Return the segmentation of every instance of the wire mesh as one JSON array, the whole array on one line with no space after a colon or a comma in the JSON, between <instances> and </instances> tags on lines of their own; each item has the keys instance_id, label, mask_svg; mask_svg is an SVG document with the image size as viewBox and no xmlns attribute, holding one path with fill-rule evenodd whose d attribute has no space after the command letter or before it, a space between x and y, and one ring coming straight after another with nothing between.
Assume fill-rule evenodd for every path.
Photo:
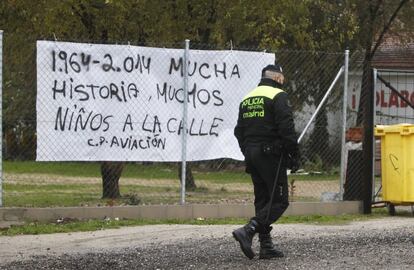
<instances>
[{"instance_id":1,"label":"wire mesh","mask_svg":"<svg viewBox=\"0 0 414 270\"><path fill-rule=\"evenodd\" d=\"M375 110L374 121L375 125L414 124L414 72L407 70L377 70L375 104ZM381 154L381 137L377 137L375 141L374 158L375 163L373 188L374 194L373 200L377 202L383 201L382 194L382 184L383 178L381 168L383 156Z\"/></svg>"},{"instance_id":2,"label":"wire mesh","mask_svg":"<svg viewBox=\"0 0 414 270\"><path fill-rule=\"evenodd\" d=\"M56 42L55 46L46 59L33 49L21 62L11 61L18 48L7 47L5 55L4 120L4 205L34 207L106 205L177 204L180 200L180 184L181 166L179 160L159 160L166 142L162 136L156 136L160 127L169 124L177 137L181 134L180 115L172 114L183 105L180 96L182 76L177 72L176 80L157 85L151 79L145 82L156 94L140 101L139 106L126 110L124 105L144 92L127 82L140 81L140 76L148 71L149 59L136 54L136 46L161 48L158 57L151 58L151 68L162 64L157 59L171 58L172 49L176 49L176 59L183 54L183 44L126 44L114 50L115 54L108 54L105 45L99 45L102 51L95 55L84 52L69 52L66 48L66 43ZM318 201L330 194L338 195L339 189L342 117L342 100L343 84L334 85L333 92L311 126L301 145L302 171L289 176L291 201ZM283 67L287 82L285 87L295 112L295 123L298 134L302 130L329 87L344 61L344 54L306 51L268 50ZM249 176L245 174L243 161L226 157L200 160L189 155L186 174L187 191L185 200L189 203L240 203L253 202L252 186ZM221 58L226 57L236 50L246 54L243 65L251 66L258 72L246 75L251 89L258 84L263 65L249 60L248 53L265 53L263 49L253 48L220 48L204 44L191 44L190 58L208 49L215 53L220 65L217 69L203 75L215 77L239 75L233 66L224 67ZM238 98L226 100L224 105L222 96L216 91L226 86L221 80L212 78L211 89L196 89L190 75L189 127L197 106L202 107L209 96L209 102L221 105L212 107L208 110L237 117ZM214 122L206 130L198 124L195 133L192 152L200 154L205 149L213 153L220 150L204 133L215 133ZM153 154L139 160L125 152L121 155L102 145L142 149L148 147L156 148ZM124 138L119 135L108 136L105 130L110 128L118 129L144 129L150 135L139 138ZM42 127L76 134L77 140L89 142L89 147L76 147L65 137L56 138L52 133L45 133ZM100 77L91 77L89 86L78 82L77 73L99 68ZM126 121L117 121L115 117L87 109L91 103L105 113L107 106L112 106L112 111L129 116ZM66 81L48 77L51 72L39 72L35 65L43 67L55 68L53 72L64 74ZM39 90L47 80L49 100L39 97ZM127 76L111 82L111 73L119 72ZM164 106L156 107L150 99L165 99ZM97 131L95 137L89 137L80 131L86 129ZM200 72L200 66L190 63L189 72ZM181 152L181 143L173 145L178 158ZM95 147L102 151L101 155L89 149ZM235 123L228 123L228 130L232 132ZM233 142L225 141L223 145L235 143L236 139L232 137ZM54 159L42 158L53 153ZM59 105L53 104L54 100L60 100Z\"/></svg>"},{"instance_id":3,"label":"wire mesh","mask_svg":"<svg viewBox=\"0 0 414 270\"><path fill-rule=\"evenodd\" d=\"M380 80L373 76L379 76L389 83L404 97L409 101L412 101L413 83L413 71L396 70L378 70L372 74L364 74L364 60L367 56L362 52L356 52L352 54L350 62L349 89L349 94L348 98L349 102L348 115L346 123L347 129L347 138L346 147L348 155L345 160L347 162L346 171L346 180L344 186L344 200L364 200L364 195L365 186L364 165L366 162L362 150L362 143L366 127L364 122L367 116L364 112L370 105L373 109L373 125L385 125L407 123L413 123L414 110L401 98ZM373 201L381 201L381 146L379 138L373 139L372 155L373 162L372 181L372 195ZM368 95L362 93L363 88L374 89L369 91L375 91L373 98L370 102ZM370 85L370 79L374 85Z\"/></svg>"},{"instance_id":4,"label":"wire mesh","mask_svg":"<svg viewBox=\"0 0 414 270\"><path fill-rule=\"evenodd\" d=\"M406 123L414 123L414 109L395 92L383 82L377 79L376 95L375 100L375 125L388 125ZM414 104L414 71L392 70L378 70L377 74L399 92L410 104Z\"/></svg>"}]
</instances>

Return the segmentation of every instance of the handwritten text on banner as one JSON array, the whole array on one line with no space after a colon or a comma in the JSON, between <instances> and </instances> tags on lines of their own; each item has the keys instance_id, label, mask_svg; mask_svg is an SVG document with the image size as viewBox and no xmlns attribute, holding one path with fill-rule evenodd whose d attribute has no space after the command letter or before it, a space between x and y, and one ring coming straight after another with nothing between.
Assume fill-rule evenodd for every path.
<instances>
[{"instance_id":1,"label":"handwritten text on banner","mask_svg":"<svg viewBox=\"0 0 414 270\"><path fill-rule=\"evenodd\" d=\"M183 50L122 45L107 45L38 41L37 46L37 161L180 161L182 152L183 114ZM260 52L191 50L189 56L189 76L187 130L187 159L192 161L222 158L243 159L233 132L237 118L239 101L259 82L261 69L268 64L274 63L274 55Z\"/></svg>"}]
</instances>

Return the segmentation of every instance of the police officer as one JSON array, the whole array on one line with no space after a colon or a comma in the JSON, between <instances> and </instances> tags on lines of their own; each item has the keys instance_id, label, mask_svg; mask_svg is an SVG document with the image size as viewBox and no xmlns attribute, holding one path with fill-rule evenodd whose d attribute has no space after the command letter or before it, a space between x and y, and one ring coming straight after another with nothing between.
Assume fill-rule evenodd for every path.
<instances>
[{"instance_id":1,"label":"police officer","mask_svg":"<svg viewBox=\"0 0 414 270\"><path fill-rule=\"evenodd\" d=\"M284 83L284 78L282 67L276 64L266 66L262 71L262 77L258 86L248 94L244 98L240 104L238 119L234 132L246 161L246 170L251 176L254 188L254 197L255 215L245 226L233 231L233 236L239 243L244 254L251 260L255 255L252 249L252 241L255 234L259 233L260 249L259 258L264 259L283 257L283 252L274 246L270 234L271 224L279 219L289 205L288 198L288 185L286 169L289 168L294 172L299 168L299 155L298 146L291 107L289 105L287 93L281 89Z\"/></svg>"}]
</instances>

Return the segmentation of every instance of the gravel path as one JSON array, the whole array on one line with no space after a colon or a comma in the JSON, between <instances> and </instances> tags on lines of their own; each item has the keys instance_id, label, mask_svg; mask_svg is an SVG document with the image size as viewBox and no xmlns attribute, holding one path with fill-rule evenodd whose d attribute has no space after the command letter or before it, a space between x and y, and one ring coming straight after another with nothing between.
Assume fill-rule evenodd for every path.
<instances>
[{"instance_id":1,"label":"gravel path","mask_svg":"<svg viewBox=\"0 0 414 270\"><path fill-rule=\"evenodd\" d=\"M133 227L92 232L30 236L0 237L0 269L173 269L414 269L414 218L406 217L393 217L338 226L325 226L294 224L274 226L272 234L286 254L285 258L270 260L248 259L242 255L238 245L231 236L231 231L238 227L233 225L199 226L187 225L164 225ZM258 251L258 244L255 238L253 247Z\"/></svg>"}]
</instances>

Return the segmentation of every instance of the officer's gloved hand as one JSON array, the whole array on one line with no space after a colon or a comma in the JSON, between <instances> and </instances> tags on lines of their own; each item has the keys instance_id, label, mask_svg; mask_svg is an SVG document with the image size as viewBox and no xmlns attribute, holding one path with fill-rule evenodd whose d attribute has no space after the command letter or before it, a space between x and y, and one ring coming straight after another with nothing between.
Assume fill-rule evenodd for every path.
<instances>
[{"instance_id":1,"label":"officer's gloved hand","mask_svg":"<svg viewBox=\"0 0 414 270\"><path fill-rule=\"evenodd\" d=\"M287 164L287 168L291 170L291 173L295 173L300 167L300 157L299 153L289 153L288 156Z\"/></svg>"}]
</instances>

